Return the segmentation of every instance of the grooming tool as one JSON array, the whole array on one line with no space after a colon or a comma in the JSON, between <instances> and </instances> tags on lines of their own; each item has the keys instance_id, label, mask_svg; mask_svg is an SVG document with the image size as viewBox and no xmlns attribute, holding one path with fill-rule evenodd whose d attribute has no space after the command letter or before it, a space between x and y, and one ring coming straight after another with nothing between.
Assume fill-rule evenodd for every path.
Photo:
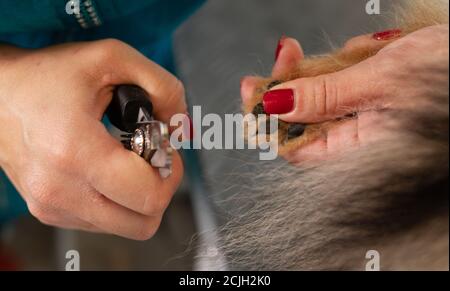
<instances>
[{"instance_id":1,"label":"grooming tool","mask_svg":"<svg viewBox=\"0 0 450 291\"><path fill-rule=\"evenodd\" d=\"M114 90L112 100L106 112L106 114L113 125L125 133L121 136L124 147L139 155L154 167L159 168L161 175L164 170L164 176L169 175L172 167L172 153L173 149L171 149L168 125L153 118L153 106L146 91L138 86L132 85L119 85Z\"/></svg>"}]
</instances>

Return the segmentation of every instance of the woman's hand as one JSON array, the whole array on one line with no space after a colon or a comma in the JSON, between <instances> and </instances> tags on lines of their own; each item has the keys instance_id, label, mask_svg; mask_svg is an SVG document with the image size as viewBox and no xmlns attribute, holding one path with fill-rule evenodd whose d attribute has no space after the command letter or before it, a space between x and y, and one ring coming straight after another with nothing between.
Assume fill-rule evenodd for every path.
<instances>
[{"instance_id":1,"label":"woman's hand","mask_svg":"<svg viewBox=\"0 0 450 291\"><path fill-rule=\"evenodd\" d=\"M379 117L375 109L390 108L406 108L410 106L421 106L419 101L434 94L448 94L449 54L449 25L442 25L423 29L399 39L388 45L376 55L348 69L335 73L312 78L298 79L284 83L271 89L279 94L269 94L270 100L265 100L265 112L279 114L279 118L287 122L316 123L339 118L351 112L360 112L358 118L347 121L329 131L327 137L316 141L286 156L290 162L299 163L308 160L323 159L330 155L368 143L377 137L373 127ZM281 40L277 55L277 60L271 76L275 78L296 69L304 57L300 46L295 39L286 38ZM364 35L350 40L343 49L352 49L358 46L370 46L386 40L369 35ZM246 77L242 83L241 92L244 103L250 99L257 83L256 77ZM394 31L386 36L395 37Z\"/></svg>"},{"instance_id":2,"label":"woman's hand","mask_svg":"<svg viewBox=\"0 0 450 291\"><path fill-rule=\"evenodd\" d=\"M120 84L136 84L145 89L152 97L156 117L167 123L173 114L186 112L183 85L172 75L124 43L114 40L103 40L95 42L62 45L34 51L23 50L6 46L0 46L0 165L26 201L31 213L44 223L62 227L110 233L134 239L142 240L150 238L158 228L163 214L179 184L183 174L183 167L179 155L175 154L172 175L167 179L161 179L159 173L138 156L127 150L109 134L101 122L102 116L111 99L113 87Z\"/></svg>"}]
</instances>

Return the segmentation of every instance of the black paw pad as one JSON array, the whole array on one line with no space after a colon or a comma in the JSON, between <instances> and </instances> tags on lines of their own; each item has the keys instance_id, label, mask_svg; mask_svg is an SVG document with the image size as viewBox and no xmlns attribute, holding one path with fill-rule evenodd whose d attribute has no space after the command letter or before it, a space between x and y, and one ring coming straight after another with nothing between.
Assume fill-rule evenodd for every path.
<instances>
[{"instance_id":1,"label":"black paw pad","mask_svg":"<svg viewBox=\"0 0 450 291\"><path fill-rule=\"evenodd\" d=\"M274 80L276 81L273 81L267 85L267 90L269 90L278 85L282 84L282 82L278 80Z\"/></svg>"},{"instance_id":2,"label":"black paw pad","mask_svg":"<svg viewBox=\"0 0 450 291\"><path fill-rule=\"evenodd\" d=\"M255 115L255 117L259 117L257 116L260 115L266 114L264 110L264 107L262 103L258 103L254 108L252 112L253 115Z\"/></svg>"},{"instance_id":3,"label":"black paw pad","mask_svg":"<svg viewBox=\"0 0 450 291\"><path fill-rule=\"evenodd\" d=\"M288 128L288 139L291 139L296 138L302 136L305 131L306 127L306 125L298 123L294 123L296 124L290 124Z\"/></svg>"}]
</instances>

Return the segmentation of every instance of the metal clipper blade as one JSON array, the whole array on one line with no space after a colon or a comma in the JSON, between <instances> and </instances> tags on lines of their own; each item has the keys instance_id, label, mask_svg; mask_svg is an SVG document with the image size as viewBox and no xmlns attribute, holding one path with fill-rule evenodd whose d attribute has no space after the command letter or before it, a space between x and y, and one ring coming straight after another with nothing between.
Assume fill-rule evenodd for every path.
<instances>
[{"instance_id":1,"label":"metal clipper blade","mask_svg":"<svg viewBox=\"0 0 450 291\"><path fill-rule=\"evenodd\" d=\"M143 158L154 167L157 168L171 170L173 149L171 147L168 127L165 123L154 120L142 124L135 131L130 141L130 146L131 150Z\"/></svg>"}]
</instances>

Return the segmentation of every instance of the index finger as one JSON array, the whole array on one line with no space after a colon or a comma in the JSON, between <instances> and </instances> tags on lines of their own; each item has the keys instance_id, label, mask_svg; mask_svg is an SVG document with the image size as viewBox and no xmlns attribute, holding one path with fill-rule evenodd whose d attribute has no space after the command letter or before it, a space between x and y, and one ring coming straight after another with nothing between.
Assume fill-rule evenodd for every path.
<instances>
[{"instance_id":1,"label":"index finger","mask_svg":"<svg viewBox=\"0 0 450 291\"><path fill-rule=\"evenodd\" d=\"M149 93L153 104L155 117L164 122L169 123L172 116L178 113L185 113L187 110L184 87L181 81L172 74L131 47L121 50L123 57L119 57L120 62L114 62L114 72L119 76L117 81L121 84L132 84L140 86ZM120 47L127 46L121 43Z\"/></svg>"}]
</instances>

